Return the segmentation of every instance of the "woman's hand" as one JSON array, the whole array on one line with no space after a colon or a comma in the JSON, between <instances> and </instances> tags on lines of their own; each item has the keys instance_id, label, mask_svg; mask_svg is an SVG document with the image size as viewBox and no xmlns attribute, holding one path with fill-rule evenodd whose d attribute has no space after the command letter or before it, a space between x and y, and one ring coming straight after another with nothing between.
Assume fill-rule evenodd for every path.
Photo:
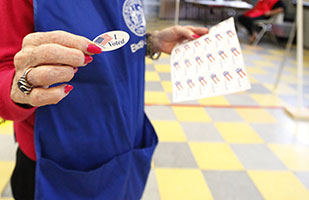
<instances>
[{"instance_id":1,"label":"woman's hand","mask_svg":"<svg viewBox=\"0 0 309 200\"><path fill-rule=\"evenodd\" d=\"M68 93L74 88L70 85L64 84L54 87L48 88L51 84L69 82L77 71L77 67L81 67L85 66L92 61L91 55L97 53L101 53L101 49L93 44L91 41L86 38L68 33L63 31L53 31L51 32L44 32L32 33L26 36L23 40L22 49L14 56L14 64L16 70L11 89L11 98L15 103L26 104L37 107L52 104L56 104L68 95ZM18 80L28 68L33 68L29 72L26 77L27 82L34 87L30 93L31 94L24 94L18 87Z\"/></svg>"},{"instance_id":2,"label":"woman's hand","mask_svg":"<svg viewBox=\"0 0 309 200\"><path fill-rule=\"evenodd\" d=\"M154 52L163 52L169 54L170 54L175 45L184 41L185 40L191 40L199 38L199 37L208 33L208 29L203 27L182 26L174 26L162 30L160 31L155 31L152 35L153 38L152 41L154 49Z\"/></svg>"}]
</instances>

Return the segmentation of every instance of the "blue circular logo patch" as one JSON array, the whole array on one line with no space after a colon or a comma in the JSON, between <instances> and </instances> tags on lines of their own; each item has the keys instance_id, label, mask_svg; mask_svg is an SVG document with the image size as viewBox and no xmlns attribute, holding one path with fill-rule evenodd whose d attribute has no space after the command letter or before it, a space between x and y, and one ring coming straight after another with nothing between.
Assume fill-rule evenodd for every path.
<instances>
[{"instance_id":1,"label":"blue circular logo patch","mask_svg":"<svg viewBox=\"0 0 309 200\"><path fill-rule=\"evenodd\" d=\"M132 33L133 32L135 35L140 36L144 36L146 33L146 22L143 10L143 8L142 4L140 0L127 0L124 2L123 9L123 16L126 24Z\"/></svg>"}]
</instances>

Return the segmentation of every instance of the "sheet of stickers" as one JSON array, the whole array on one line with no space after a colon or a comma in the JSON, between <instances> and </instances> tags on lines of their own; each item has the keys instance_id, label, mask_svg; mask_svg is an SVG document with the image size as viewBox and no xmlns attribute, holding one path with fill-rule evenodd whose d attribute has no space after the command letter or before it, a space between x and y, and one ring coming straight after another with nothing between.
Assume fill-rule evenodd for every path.
<instances>
[{"instance_id":1,"label":"sheet of stickers","mask_svg":"<svg viewBox=\"0 0 309 200\"><path fill-rule=\"evenodd\" d=\"M178 102L216 96L229 94L247 90L251 88L245 67L242 53L236 32L233 18L230 18L212 27L209 31L209 34L203 36L198 39L177 46L172 50L171 61L171 78L173 86L173 101Z\"/></svg>"}]
</instances>

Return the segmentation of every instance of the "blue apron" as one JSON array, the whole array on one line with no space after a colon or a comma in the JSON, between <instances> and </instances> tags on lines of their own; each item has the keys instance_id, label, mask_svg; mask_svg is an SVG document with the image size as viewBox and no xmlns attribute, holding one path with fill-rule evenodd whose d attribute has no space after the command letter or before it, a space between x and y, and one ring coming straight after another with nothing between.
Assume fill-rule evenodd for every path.
<instances>
[{"instance_id":1,"label":"blue apron","mask_svg":"<svg viewBox=\"0 0 309 200\"><path fill-rule=\"evenodd\" d=\"M143 44L145 40L145 24L140 0L34 0L35 31L40 32L61 30L86 37L92 40L97 36L108 31L119 30L127 32L130 36L129 42L120 49L94 56L94 61L86 67L80 69L70 84L74 85L74 90L63 100L59 104L41 107L37 109L35 123L35 145L37 158L35 199L42 200L134 200L141 198L149 172L152 155L157 143L157 137L153 128L144 112L144 92L145 48Z\"/></svg>"}]
</instances>

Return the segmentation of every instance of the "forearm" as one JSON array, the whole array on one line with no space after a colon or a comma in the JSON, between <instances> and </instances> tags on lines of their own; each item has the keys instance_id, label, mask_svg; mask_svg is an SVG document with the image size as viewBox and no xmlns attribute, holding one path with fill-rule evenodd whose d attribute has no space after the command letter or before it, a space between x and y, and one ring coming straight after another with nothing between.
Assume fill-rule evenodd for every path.
<instances>
[{"instance_id":1,"label":"forearm","mask_svg":"<svg viewBox=\"0 0 309 200\"><path fill-rule=\"evenodd\" d=\"M271 16L278 15L276 14L283 13L284 9L282 8L278 8L271 10L268 15Z\"/></svg>"},{"instance_id":2,"label":"forearm","mask_svg":"<svg viewBox=\"0 0 309 200\"><path fill-rule=\"evenodd\" d=\"M8 120L21 121L27 118L34 112L35 108L28 109L18 105L13 102L11 98L11 89L13 78L15 74L15 69L13 61L15 54L20 50L24 36L34 31L33 12L32 0L15 0L13 1L7 1L0 6L0 11L1 15L0 20L0 84L0 117Z\"/></svg>"}]
</instances>

